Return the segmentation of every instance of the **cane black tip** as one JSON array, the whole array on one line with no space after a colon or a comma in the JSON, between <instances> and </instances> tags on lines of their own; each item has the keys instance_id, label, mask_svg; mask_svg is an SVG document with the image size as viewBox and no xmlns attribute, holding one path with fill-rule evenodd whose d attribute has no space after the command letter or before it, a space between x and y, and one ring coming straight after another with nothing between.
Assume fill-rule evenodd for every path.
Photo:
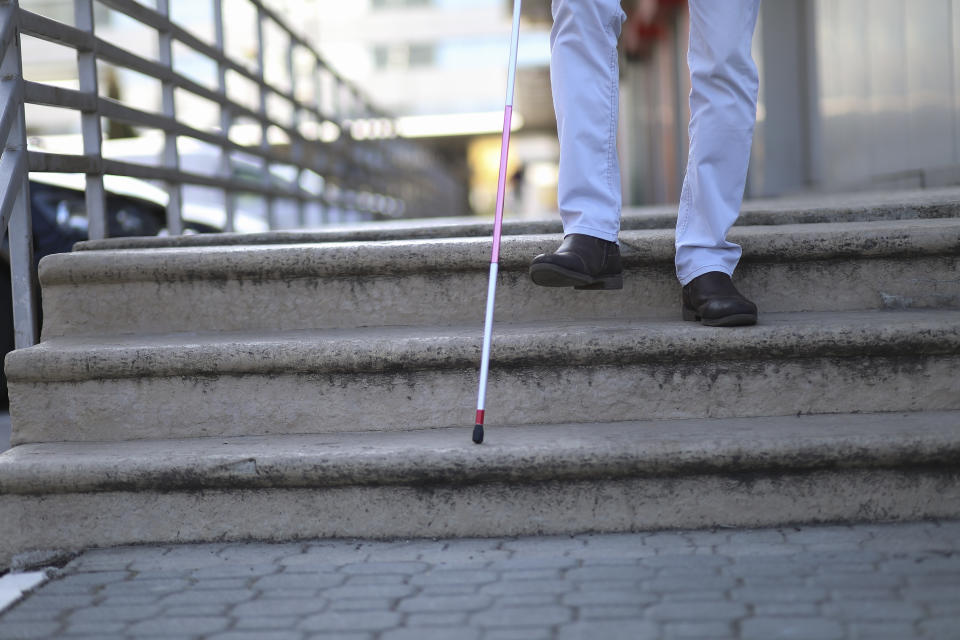
<instances>
[{"instance_id":1,"label":"cane black tip","mask_svg":"<svg viewBox=\"0 0 960 640\"><path fill-rule=\"evenodd\" d=\"M484 430L483 425L477 424L474 429L472 439L474 443L479 444L483 443L484 435Z\"/></svg>"}]
</instances>

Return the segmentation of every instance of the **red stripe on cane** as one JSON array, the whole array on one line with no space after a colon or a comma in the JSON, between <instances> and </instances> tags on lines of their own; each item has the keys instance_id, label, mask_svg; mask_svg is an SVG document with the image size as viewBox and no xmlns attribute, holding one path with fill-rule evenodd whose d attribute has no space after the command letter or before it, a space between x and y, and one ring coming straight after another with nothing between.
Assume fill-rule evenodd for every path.
<instances>
[{"instance_id":1,"label":"red stripe on cane","mask_svg":"<svg viewBox=\"0 0 960 640\"><path fill-rule=\"evenodd\" d=\"M477 410L476 415L476 420L475 424L479 425L483 425L484 423L484 410Z\"/></svg>"}]
</instances>

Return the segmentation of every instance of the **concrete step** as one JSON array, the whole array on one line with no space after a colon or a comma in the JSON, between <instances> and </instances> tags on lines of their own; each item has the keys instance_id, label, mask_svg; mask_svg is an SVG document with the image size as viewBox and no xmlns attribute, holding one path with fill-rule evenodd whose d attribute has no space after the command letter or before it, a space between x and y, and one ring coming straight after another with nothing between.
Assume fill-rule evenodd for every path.
<instances>
[{"instance_id":1,"label":"concrete step","mask_svg":"<svg viewBox=\"0 0 960 640\"><path fill-rule=\"evenodd\" d=\"M284 332L269 334L176 334L114 338L60 338L9 354L6 364L13 421L13 443L142 439L406 429L472 425L481 337L480 326ZM763 314L759 326L732 330L678 322L604 321L497 326L493 347L487 422L490 426L667 418L728 417L822 413L960 409L960 311L948 310Z\"/></svg>"},{"instance_id":2,"label":"concrete step","mask_svg":"<svg viewBox=\"0 0 960 640\"><path fill-rule=\"evenodd\" d=\"M960 188L953 188L843 194L816 194L806 196L748 201L744 203L737 224L741 226L837 222L857 222L955 217L960 216ZM339 242L348 241L375 241L461 237L489 237L492 233L492 222L475 216L442 218L410 219L317 229L247 233L205 234L178 236L115 238L77 243L75 250L89 250ZM622 218L622 230L663 229L675 227L677 204L624 208ZM503 230L505 235L557 234L562 232L558 214L529 219L513 219L508 214Z\"/></svg>"},{"instance_id":3,"label":"concrete step","mask_svg":"<svg viewBox=\"0 0 960 640\"><path fill-rule=\"evenodd\" d=\"M58 336L191 331L253 331L401 325L455 325L481 323L489 264L490 239L455 239L73 252L45 257L40 267L44 309L44 340ZM744 257L735 280L764 312L960 307L960 218L739 227L729 236L744 246ZM526 273L532 256L556 248L560 237L549 235L504 237L497 305L498 322L532 322L552 320L675 318L679 316L679 287L674 276L672 231L625 231L621 237L626 273L623 291L601 292L536 287Z\"/></svg>"},{"instance_id":4,"label":"concrete step","mask_svg":"<svg viewBox=\"0 0 960 640\"><path fill-rule=\"evenodd\" d=\"M960 517L960 412L925 412L900 414L866 414L552 425L492 430L484 446L472 445L468 428L385 433L350 433L304 436L230 437L20 445L0 457L0 567L16 553L45 549L71 550L120 544L347 537L497 536L733 526L748 527L824 522L885 521Z\"/></svg>"}]
</instances>

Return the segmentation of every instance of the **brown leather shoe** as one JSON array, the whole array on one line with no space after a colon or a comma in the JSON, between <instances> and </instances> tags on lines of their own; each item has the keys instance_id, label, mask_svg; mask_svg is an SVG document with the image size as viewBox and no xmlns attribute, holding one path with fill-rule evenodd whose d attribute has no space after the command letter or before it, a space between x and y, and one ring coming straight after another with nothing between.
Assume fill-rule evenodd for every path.
<instances>
[{"instance_id":1,"label":"brown leather shoe","mask_svg":"<svg viewBox=\"0 0 960 640\"><path fill-rule=\"evenodd\" d=\"M529 271L532 281L537 285L551 287L562 287L571 286L577 289L598 289L603 290L622 289L623 283L619 248L616 243L581 234L568 234L555 252L539 255L534 258Z\"/></svg>"},{"instance_id":2,"label":"brown leather shoe","mask_svg":"<svg viewBox=\"0 0 960 640\"><path fill-rule=\"evenodd\" d=\"M725 327L754 325L757 321L757 308L755 304L744 297L735 287L727 274L720 272L709 272L694 279L682 288L682 318L687 321L698 321L707 326L720 326Z\"/></svg>"}]
</instances>

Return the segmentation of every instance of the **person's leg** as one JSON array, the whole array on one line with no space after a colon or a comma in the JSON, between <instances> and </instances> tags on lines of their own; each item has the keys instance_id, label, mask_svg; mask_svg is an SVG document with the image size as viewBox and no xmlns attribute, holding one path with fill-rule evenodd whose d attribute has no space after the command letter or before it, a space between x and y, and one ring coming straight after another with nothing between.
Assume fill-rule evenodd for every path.
<instances>
[{"instance_id":1,"label":"person's leg","mask_svg":"<svg viewBox=\"0 0 960 640\"><path fill-rule=\"evenodd\" d=\"M678 279L684 285L703 273L717 271L732 275L741 255L741 247L726 240L726 234L738 216L744 189L756 115L758 84L757 70L751 56L751 43L760 0L690 0L690 33L688 59L691 80L688 164L682 190L676 233L676 267Z\"/></svg>"},{"instance_id":2,"label":"person's leg","mask_svg":"<svg viewBox=\"0 0 960 640\"><path fill-rule=\"evenodd\" d=\"M616 146L619 94L619 80L617 43L625 15L618 0L553 0L552 11L554 20L551 35L551 53L550 74L560 147L558 203L566 234L576 233L589 235L616 242L620 225L621 183Z\"/></svg>"},{"instance_id":3,"label":"person's leg","mask_svg":"<svg viewBox=\"0 0 960 640\"><path fill-rule=\"evenodd\" d=\"M741 256L741 247L726 240L727 233L739 214L745 183L756 115L758 76L751 54L751 46L760 0L690 0L690 33L688 57L691 81L688 164L681 194L676 231L676 273L682 285L686 286L705 274L718 274L700 281L726 282L733 273ZM716 295L733 296L732 285ZM745 315L741 304L734 315Z\"/></svg>"},{"instance_id":4,"label":"person's leg","mask_svg":"<svg viewBox=\"0 0 960 640\"><path fill-rule=\"evenodd\" d=\"M551 36L551 80L560 147L558 202L566 240L556 252L536 257L530 270L534 282L546 286L577 286L589 288L620 288L620 266L617 248L621 208L621 180L616 146L619 94L619 78L617 44L625 15L618 0L552 0L552 11L554 20Z\"/></svg>"}]
</instances>

